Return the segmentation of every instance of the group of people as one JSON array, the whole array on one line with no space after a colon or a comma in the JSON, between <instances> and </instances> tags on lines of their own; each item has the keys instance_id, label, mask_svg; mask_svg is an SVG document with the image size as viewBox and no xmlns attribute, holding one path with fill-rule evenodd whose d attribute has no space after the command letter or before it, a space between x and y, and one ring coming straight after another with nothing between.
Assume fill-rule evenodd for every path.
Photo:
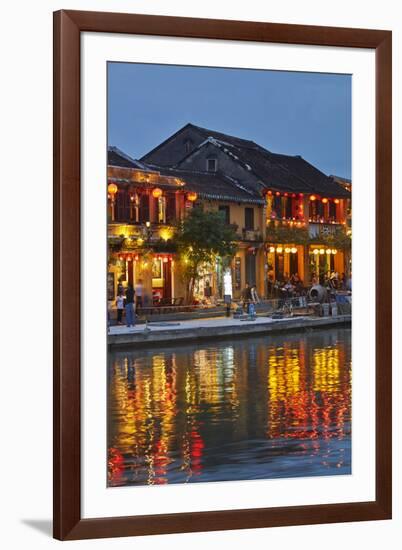
<instances>
[{"instance_id":1,"label":"group of people","mask_svg":"<svg viewBox=\"0 0 402 550\"><path fill-rule=\"evenodd\" d=\"M324 275L320 277L315 273L313 273L312 278L312 285L321 284L325 287L331 290L340 290L344 291L347 290L351 291L351 273L348 278L345 273L340 274L334 270L333 271L329 271Z\"/></svg>"},{"instance_id":2,"label":"group of people","mask_svg":"<svg viewBox=\"0 0 402 550\"><path fill-rule=\"evenodd\" d=\"M142 306L143 288L143 284L141 279L139 279L134 289L133 284L128 283L126 290L120 281L117 290L116 304L117 312L117 325L123 325L123 313L125 313L126 323L128 328L135 326L136 314Z\"/></svg>"},{"instance_id":3,"label":"group of people","mask_svg":"<svg viewBox=\"0 0 402 550\"><path fill-rule=\"evenodd\" d=\"M286 298L302 296L305 295L305 289L303 283L298 274L299 273L295 273L290 276L286 274L283 277L275 279L268 277L268 296L272 298L281 298L286 297Z\"/></svg>"}]
</instances>

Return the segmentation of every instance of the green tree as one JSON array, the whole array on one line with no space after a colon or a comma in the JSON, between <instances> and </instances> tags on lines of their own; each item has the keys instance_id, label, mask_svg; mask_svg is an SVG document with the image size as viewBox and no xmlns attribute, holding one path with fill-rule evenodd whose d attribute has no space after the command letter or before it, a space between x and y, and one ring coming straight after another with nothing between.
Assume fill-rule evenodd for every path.
<instances>
[{"instance_id":1,"label":"green tree","mask_svg":"<svg viewBox=\"0 0 402 550\"><path fill-rule=\"evenodd\" d=\"M185 278L187 291L187 300L190 304L193 299L194 286L195 282L198 278L201 267L213 263L217 257L221 258L224 265L228 263L228 261L234 254L236 250L236 230L235 226L226 224L223 214L217 211L205 211L200 207L194 207L182 222L178 229L175 240L182 260L183 268L183 273Z\"/></svg>"}]
</instances>

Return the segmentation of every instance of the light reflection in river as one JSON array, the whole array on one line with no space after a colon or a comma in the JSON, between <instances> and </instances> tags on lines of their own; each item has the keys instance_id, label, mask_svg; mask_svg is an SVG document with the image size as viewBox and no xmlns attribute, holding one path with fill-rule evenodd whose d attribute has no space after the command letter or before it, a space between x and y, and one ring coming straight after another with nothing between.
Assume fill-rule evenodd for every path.
<instances>
[{"instance_id":1,"label":"light reflection in river","mask_svg":"<svg viewBox=\"0 0 402 550\"><path fill-rule=\"evenodd\" d=\"M351 406L351 330L341 329L283 335L236 339L235 341L211 342L173 347L109 353L108 382L108 485L113 486L272 478L320 475L349 474L351 470L350 414Z\"/></svg>"}]
</instances>

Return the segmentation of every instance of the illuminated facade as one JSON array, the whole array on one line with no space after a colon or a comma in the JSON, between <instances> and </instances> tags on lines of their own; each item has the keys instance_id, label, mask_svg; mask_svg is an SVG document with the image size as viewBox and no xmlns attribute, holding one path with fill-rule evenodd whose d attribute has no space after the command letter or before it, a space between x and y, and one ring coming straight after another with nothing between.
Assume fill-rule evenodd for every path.
<instances>
[{"instance_id":1,"label":"illuminated facade","mask_svg":"<svg viewBox=\"0 0 402 550\"><path fill-rule=\"evenodd\" d=\"M235 228L237 236L237 249L231 264L230 275L233 299L239 299L246 282L256 286L260 297L271 297L274 281L284 281L297 274L303 287L319 281L332 272L349 277L351 269L351 182L334 176L327 176L300 157L275 154L252 142L188 124L137 162L116 148L108 148L108 299L113 302L119 284L143 282L143 306L156 304L182 305L186 295L180 262L173 238L174 228L192 207L202 204L203 208L221 211L227 223ZM218 257L214 265L204 266L196 283L195 296L198 302L214 303L224 296L224 274Z\"/></svg>"},{"instance_id":2,"label":"illuminated facade","mask_svg":"<svg viewBox=\"0 0 402 550\"><path fill-rule=\"evenodd\" d=\"M350 235L351 205L351 182L334 176L327 176L300 156L292 156L273 153L255 142L188 124L141 158L142 161L164 167L174 166L178 169L205 170L226 175L231 180L234 187L247 189L250 194L256 194L265 199L263 240L246 247L256 258L255 267L249 255L238 259L237 276L239 280L239 272L245 275L240 278L256 284L261 295L268 295L267 279L282 280L297 273L305 286L332 271L348 275L351 269L350 256L350 239L344 238ZM248 234L248 221L239 220L244 235ZM244 264L248 261L248 269Z\"/></svg>"},{"instance_id":3,"label":"illuminated facade","mask_svg":"<svg viewBox=\"0 0 402 550\"><path fill-rule=\"evenodd\" d=\"M331 196L316 193L312 194L283 192L272 189L268 189L265 194L267 203L266 232L266 249L268 269L274 279L285 279L293 274L297 273L306 286L328 274L334 272L350 274L350 261L351 233L350 229L351 207L351 202L350 198Z\"/></svg>"},{"instance_id":4,"label":"illuminated facade","mask_svg":"<svg viewBox=\"0 0 402 550\"><path fill-rule=\"evenodd\" d=\"M200 205L207 210L219 210L236 230L238 250L233 261L233 296L238 298L246 280L259 283L263 287L263 270L258 271L258 255L262 256L262 246L265 223L265 202L263 198L240 188L236 189L228 178L221 175L204 172L153 167L132 159L116 148L110 147L109 152L108 179L108 301L113 305L119 285L126 287L129 283L136 286L140 281L143 287L143 307L149 307L157 303L167 305L183 305L186 292L183 276L183 259L178 256L174 240L174 232L178 224L194 206ZM196 284L195 299L212 303L223 295L223 275L220 257L213 265L204 266Z\"/></svg>"}]
</instances>

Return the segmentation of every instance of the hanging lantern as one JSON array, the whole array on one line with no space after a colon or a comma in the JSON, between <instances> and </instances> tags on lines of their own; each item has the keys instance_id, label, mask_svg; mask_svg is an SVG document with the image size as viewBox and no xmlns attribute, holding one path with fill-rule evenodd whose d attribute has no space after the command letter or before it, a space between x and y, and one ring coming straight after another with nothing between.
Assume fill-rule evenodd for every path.
<instances>
[{"instance_id":1,"label":"hanging lantern","mask_svg":"<svg viewBox=\"0 0 402 550\"><path fill-rule=\"evenodd\" d=\"M197 200L198 196L196 192L191 192L187 193L187 200L191 202L195 202Z\"/></svg>"},{"instance_id":2,"label":"hanging lantern","mask_svg":"<svg viewBox=\"0 0 402 550\"><path fill-rule=\"evenodd\" d=\"M332 249L331 252L333 255L337 254L337 249Z\"/></svg>"},{"instance_id":3,"label":"hanging lantern","mask_svg":"<svg viewBox=\"0 0 402 550\"><path fill-rule=\"evenodd\" d=\"M309 201L315 201L317 197L314 195L310 195L309 199L311 200Z\"/></svg>"},{"instance_id":4,"label":"hanging lantern","mask_svg":"<svg viewBox=\"0 0 402 550\"><path fill-rule=\"evenodd\" d=\"M284 194L285 197L288 197L288 193L286 191Z\"/></svg>"},{"instance_id":5,"label":"hanging lantern","mask_svg":"<svg viewBox=\"0 0 402 550\"><path fill-rule=\"evenodd\" d=\"M167 263L168 262L168 258L166 257L167 256L163 257L163 263Z\"/></svg>"},{"instance_id":6,"label":"hanging lantern","mask_svg":"<svg viewBox=\"0 0 402 550\"><path fill-rule=\"evenodd\" d=\"M314 255L318 255L319 254L319 250L318 249L314 249L313 252Z\"/></svg>"},{"instance_id":7,"label":"hanging lantern","mask_svg":"<svg viewBox=\"0 0 402 550\"><path fill-rule=\"evenodd\" d=\"M276 248L277 253L282 253L283 252L283 248L279 246L279 247Z\"/></svg>"},{"instance_id":8,"label":"hanging lantern","mask_svg":"<svg viewBox=\"0 0 402 550\"><path fill-rule=\"evenodd\" d=\"M136 257L134 258L136 262L137 261L139 260L139 255L138 254L134 256Z\"/></svg>"},{"instance_id":9,"label":"hanging lantern","mask_svg":"<svg viewBox=\"0 0 402 550\"><path fill-rule=\"evenodd\" d=\"M269 252L272 253L276 252L275 251L275 247L274 246L270 246L269 248Z\"/></svg>"},{"instance_id":10,"label":"hanging lantern","mask_svg":"<svg viewBox=\"0 0 402 550\"><path fill-rule=\"evenodd\" d=\"M113 198L116 193L117 193L118 189L117 185L114 183L110 183L108 186L108 192Z\"/></svg>"},{"instance_id":11,"label":"hanging lantern","mask_svg":"<svg viewBox=\"0 0 402 550\"><path fill-rule=\"evenodd\" d=\"M340 200L336 198L335 197L334 202L335 204L339 204L340 202Z\"/></svg>"},{"instance_id":12,"label":"hanging lantern","mask_svg":"<svg viewBox=\"0 0 402 550\"><path fill-rule=\"evenodd\" d=\"M157 199L161 197L163 193L161 189L157 187L152 190L152 196Z\"/></svg>"},{"instance_id":13,"label":"hanging lantern","mask_svg":"<svg viewBox=\"0 0 402 550\"><path fill-rule=\"evenodd\" d=\"M326 198L322 198L322 203L324 204L328 203L328 199Z\"/></svg>"},{"instance_id":14,"label":"hanging lantern","mask_svg":"<svg viewBox=\"0 0 402 550\"><path fill-rule=\"evenodd\" d=\"M291 253L293 254L297 253L297 248L296 247L292 247L291 249Z\"/></svg>"},{"instance_id":15,"label":"hanging lantern","mask_svg":"<svg viewBox=\"0 0 402 550\"><path fill-rule=\"evenodd\" d=\"M290 250L292 250L288 247L285 248L285 253L290 253Z\"/></svg>"},{"instance_id":16,"label":"hanging lantern","mask_svg":"<svg viewBox=\"0 0 402 550\"><path fill-rule=\"evenodd\" d=\"M291 198L296 198L296 194L294 193L293 192L291 196L293 197Z\"/></svg>"},{"instance_id":17,"label":"hanging lantern","mask_svg":"<svg viewBox=\"0 0 402 550\"><path fill-rule=\"evenodd\" d=\"M278 191L274 194L276 194L276 196L280 196L280 192Z\"/></svg>"},{"instance_id":18,"label":"hanging lantern","mask_svg":"<svg viewBox=\"0 0 402 550\"><path fill-rule=\"evenodd\" d=\"M123 261L124 260L124 256L120 255L119 258L120 261Z\"/></svg>"},{"instance_id":19,"label":"hanging lantern","mask_svg":"<svg viewBox=\"0 0 402 550\"><path fill-rule=\"evenodd\" d=\"M331 254L331 249L326 249L326 254L329 255Z\"/></svg>"},{"instance_id":20,"label":"hanging lantern","mask_svg":"<svg viewBox=\"0 0 402 550\"><path fill-rule=\"evenodd\" d=\"M272 195L272 191L270 189L269 191L268 189L267 194L271 196Z\"/></svg>"},{"instance_id":21,"label":"hanging lantern","mask_svg":"<svg viewBox=\"0 0 402 550\"><path fill-rule=\"evenodd\" d=\"M320 249L319 252L320 255L323 255L325 253L324 249Z\"/></svg>"}]
</instances>

